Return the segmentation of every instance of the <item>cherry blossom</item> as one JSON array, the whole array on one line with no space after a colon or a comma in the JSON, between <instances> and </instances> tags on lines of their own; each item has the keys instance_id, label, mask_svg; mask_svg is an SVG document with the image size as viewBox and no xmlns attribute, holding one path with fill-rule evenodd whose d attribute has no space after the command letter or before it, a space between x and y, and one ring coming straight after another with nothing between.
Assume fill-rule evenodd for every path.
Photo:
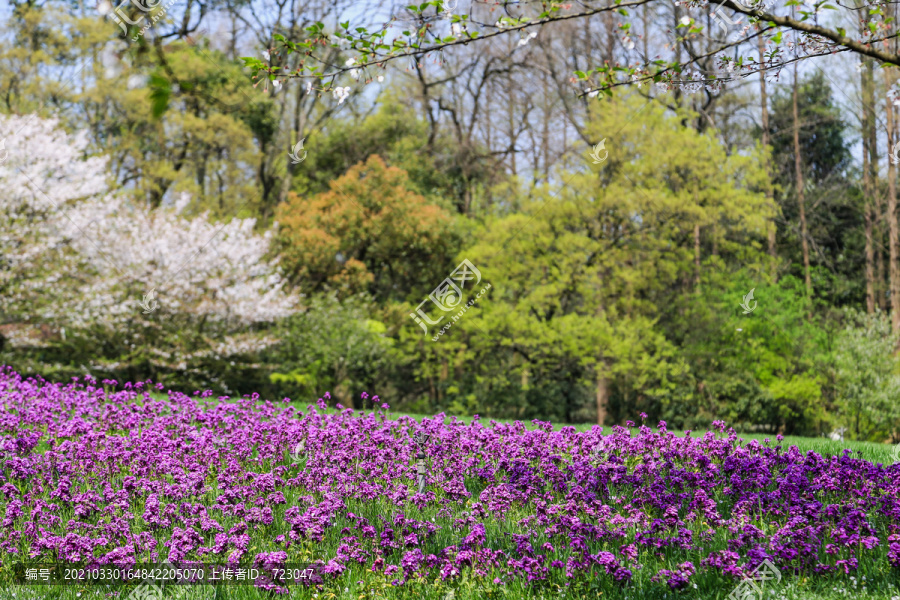
<instances>
[{"instance_id":1,"label":"cherry blossom","mask_svg":"<svg viewBox=\"0 0 900 600\"><path fill-rule=\"evenodd\" d=\"M339 104L343 104L344 100L348 98L350 94L350 87L338 87L333 90L333 97L337 99Z\"/></svg>"},{"instance_id":2,"label":"cherry blossom","mask_svg":"<svg viewBox=\"0 0 900 600\"><path fill-rule=\"evenodd\" d=\"M162 313L218 324L224 340L242 326L271 321L293 313L296 299L285 291L276 261L267 259L274 228L262 234L255 232L255 219L233 219L224 224L211 222L207 213L189 217L184 214L191 203L190 195L181 192L155 211L132 203L124 192L111 192L107 185L107 158L89 155L87 132L66 133L56 120L29 116L0 116L0 134L9 152L8 159L0 164L0 182L5 192L0 198L0 292L0 309L25 321L71 325L75 330L99 326L113 331L158 317L152 313L144 317L141 301L153 289Z\"/></svg>"},{"instance_id":3,"label":"cherry blossom","mask_svg":"<svg viewBox=\"0 0 900 600\"><path fill-rule=\"evenodd\" d=\"M532 32L528 34L528 35L521 38L518 43L518 47L526 46L528 42L533 39L537 36L537 32Z\"/></svg>"}]
</instances>

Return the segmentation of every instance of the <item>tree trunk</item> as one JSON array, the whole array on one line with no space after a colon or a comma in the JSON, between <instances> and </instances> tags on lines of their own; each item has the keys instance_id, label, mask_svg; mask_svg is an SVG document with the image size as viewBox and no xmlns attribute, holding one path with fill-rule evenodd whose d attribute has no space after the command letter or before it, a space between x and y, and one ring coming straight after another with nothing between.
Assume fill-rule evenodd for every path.
<instances>
[{"instance_id":1,"label":"tree trunk","mask_svg":"<svg viewBox=\"0 0 900 600\"><path fill-rule=\"evenodd\" d=\"M769 132L769 120L767 102L766 76L765 69L761 67L760 74L760 92L761 112L762 144L767 149L770 143ZM768 253L773 259L777 259L776 239L777 227L774 222L770 224L768 235ZM765 62L765 44L762 34L757 37L758 42L759 64L764 66ZM777 208L774 199L774 194L770 185L766 190L766 198L769 203ZM765 165L766 172L770 179L772 178L771 165L767 157ZM777 260L773 260L773 270L772 274L773 280L777 281Z\"/></svg>"},{"instance_id":2,"label":"tree trunk","mask_svg":"<svg viewBox=\"0 0 900 600\"><path fill-rule=\"evenodd\" d=\"M305 90L304 86L297 85L293 119L293 132L296 138L295 143L303 139L306 137L301 135L305 126L305 115L302 110L303 100L305 94ZM294 172L297 166L291 161L287 161L287 167L285 176L284 176L278 198L279 203L284 203L287 199L292 184ZM293 151L293 145L289 142L289 152Z\"/></svg>"},{"instance_id":3,"label":"tree trunk","mask_svg":"<svg viewBox=\"0 0 900 600\"><path fill-rule=\"evenodd\" d=\"M865 246L866 268L866 299L867 313L871 314L875 312L875 259L873 237L874 216L868 193L865 208ZM868 188L869 181L864 181L864 187ZM863 155L865 156L867 150L863 149Z\"/></svg>"},{"instance_id":4,"label":"tree trunk","mask_svg":"<svg viewBox=\"0 0 900 600\"><path fill-rule=\"evenodd\" d=\"M510 155L511 169L511 173L514 178L517 174L516 155L516 136L515 131L516 125L514 95L514 86L512 78L512 69L507 76L507 87L508 103L507 119L509 142L511 151Z\"/></svg>"},{"instance_id":5,"label":"tree trunk","mask_svg":"<svg viewBox=\"0 0 900 600\"><path fill-rule=\"evenodd\" d=\"M340 403L346 407L356 409L352 391L347 383L346 370L345 365L340 361L335 367L335 379L336 383L334 387L334 398Z\"/></svg>"},{"instance_id":6,"label":"tree trunk","mask_svg":"<svg viewBox=\"0 0 900 600\"><path fill-rule=\"evenodd\" d=\"M543 120L541 137L543 146L542 151L542 156L544 180L548 184L550 181L549 175L550 165L550 136L549 132L550 126L550 122L553 116L549 89L547 83L547 73L542 73L543 95ZM535 172L539 172L536 167Z\"/></svg>"},{"instance_id":7,"label":"tree trunk","mask_svg":"<svg viewBox=\"0 0 900 600\"><path fill-rule=\"evenodd\" d=\"M872 187L873 233L873 249L875 257L875 273L874 292L877 307L884 311L887 311L886 279L883 256L883 200L878 178L879 168L879 159L877 121L875 117L875 90L874 61L868 61L866 69L868 76L869 88L863 105L869 110L868 147L869 155L870 183Z\"/></svg>"},{"instance_id":8,"label":"tree trunk","mask_svg":"<svg viewBox=\"0 0 900 600\"><path fill-rule=\"evenodd\" d=\"M886 217L889 237L889 278L892 330L894 334L900 332L900 258L898 244L898 224L896 210L896 182L897 172L893 161L888 161L888 191ZM894 114L892 102L887 101L886 108L888 155L890 155L894 142ZM890 89L893 84L893 76L892 69L884 68L884 74L886 89Z\"/></svg>"},{"instance_id":9,"label":"tree trunk","mask_svg":"<svg viewBox=\"0 0 900 600\"><path fill-rule=\"evenodd\" d=\"M597 365L596 386L597 424L603 426L607 415L608 399L608 384L604 370L605 366L601 363Z\"/></svg>"},{"instance_id":10,"label":"tree trunk","mask_svg":"<svg viewBox=\"0 0 900 600\"><path fill-rule=\"evenodd\" d=\"M800 127L798 105L798 83L797 66L795 62L794 67L793 96L793 135L797 197L801 230L801 244L803 260L805 283L808 297L812 295L812 286L811 282L807 224L805 208L805 194L803 176L801 151L799 139L799 131Z\"/></svg>"},{"instance_id":11,"label":"tree trunk","mask_svg":"<svg viewBox=\"0 0 900 600\"><path fill-rule=\"evenodd\" d=\"M701 273L701 254L700 223L695 223L693 235L694 237L694 252L695 274L694 280L695 288L695 292L699 293L700 289Z\"/></svg>"},{"instance_id":12,"label":"tree trunk","mask_svg":"<svg viewBox=\"0 0 900 600\"><path fill-rule=\"evenodd\" d=\"M675 106L681 107L682 105L683 94L681 86L676 86L673 92L674 102ZM682 42L675 41L675 61L678 65L682 63ZM676 31L680 21L680 17L679 4L674 4L673 11L674 25L673 30ZM682 126L687 127L687 118L685 117L682 121ZM606 56L613 56L611 50ZM683 74L679 77L683 78Z\"/></svg>"},{"instance_id":13,"label":"tree trunk","mask_svg":"<svg viewBox=\"0 0 900 600\"><path fill-rule=\"evenodd\" d=\"M865 205L864 209L865 225L866 290L867 311L870 315L875 312L876 301L875 278L875 258L873 234L874 230L874 201L873 184L874 174L871 163L870 155L871 151L869 129L873 121L871 113L874 102L874 94L872 83L871 61L863 59L863 69L861 73L861 87L863 104L862 119L862 134L863 184L865 196Z\"/></svg>"},{"instance_id":14,"label":"tree trunk","mask_svg":"<svg viewBox=\"0 0 900 600\"><path fill-rule=\"evenodd\" d=\"M882 227L876 226L875 236L876 258L876 288L877 304L882 311L887 311L888 307L886 291L887 287L885 284L886 278L884 260L884 254L882 250L884 246L884 239ZM879 207L878 214L883 216L881 209L881 202L879 202ZM876 222L881 218L876 216Z\"/></svg>"}]
</instances>

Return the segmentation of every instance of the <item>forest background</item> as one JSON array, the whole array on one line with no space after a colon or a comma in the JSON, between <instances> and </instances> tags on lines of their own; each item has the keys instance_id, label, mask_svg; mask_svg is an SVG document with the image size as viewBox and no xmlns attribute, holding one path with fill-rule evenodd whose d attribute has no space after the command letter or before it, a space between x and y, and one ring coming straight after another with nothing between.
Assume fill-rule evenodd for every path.
<instances>
[{"instance_id":1,"label":"forest background","mask_svg":"<svg viewBox=\"0 0 900 600\"><path fill-rule=\"evenodd\" d=\"M304 53L282 52L278 42L340 29L348 17L378 24L398 15L444 23L459 38L459 14L482 12L486 23L511 10L507 4L393 6L340 0L167 2L126 4L127 13L105 2L30 0L9 3L0 32L0 212L0 364L57 381L86 374L122 382L150 378L173 388L311 402L324 394L347 407L371 407L373 393L399 411L620 424L643 413L682 429L707 427L716 418L744 430L816 436L844 427L852 438L900 442L900 314L891 304L892 276L900 284L900 259L890 249L891 215L896 225L896 71L852 52L794 61L722 84L633 80L605 95L584 86L589 65L619 66L631 53L712 61L688 11L677 3L641 4L626 27L613 12L555 23L384 64L380 69L357 69L347 39L335 35L319 48L325 64L340 66L340 83L290 79ZM762 64L775 33L734 42ZM705 15L708 31L748 34L748 23L724 25ZM265 64L268 76L256 79L247 64Z\"/></svg>"}]
</instances>

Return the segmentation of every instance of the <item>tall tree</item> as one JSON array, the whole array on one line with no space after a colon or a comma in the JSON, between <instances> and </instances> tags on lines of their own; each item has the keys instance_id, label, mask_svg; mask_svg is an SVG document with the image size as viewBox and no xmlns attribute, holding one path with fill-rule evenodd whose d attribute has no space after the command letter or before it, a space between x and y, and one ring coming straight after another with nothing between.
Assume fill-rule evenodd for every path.
<instances>
[{"instance_id":1,"label":"tall tree","mask_svg":"<svg viewBox=\"0 0 900 600\"><path fill-rule=\"evenodd\" d=\"M861 58L862 63L861 76L861 94L863 108L861 118L862 139L863 183L865 198L864 210L865 218L866 300L867 313L871 314L875 312L876 304L875 253L874 231L876 219L876 205L875 190L877 186L877 157L874 146L875 142L874 135L875 130L873 65L871 60Z\"/></svg>"},{"instance_id":2,"label":"tall tree","mask_svg":"<svg viewBox=\"0 0 900 600\"><path fill-rule=\"evenodd\" d=\"M812 294L812 287L810 271L808 232L806 217L805 190L803 177L802 156L800 141L800 123L798 103L798 86L797 63L794 63L794 73L792 85L793 131L793 140L795 175L795 185L800 223L800 233L804 273L804 279L808 296Z\"/></svg>"},{"instance_id":3,"label":"tall tree","mask_svg":"<svg viewBox=\"0 0 900 600\"><path fill-rule=\"evenodd\" d=\"M767 151L770 144L768 101L766 85L766 68L761 68L759 73L762 138L762 143ZM777 225L773 222L769 230L767 238L769 255L773 258L773 279L777 279L778 270L776 240L777 234ZM757 38L758 47L759 65L765 65L765 42L761 31ZM766 187L766 199L775 207L774 193L770 185ZM767 153L766 166L766 172L772 177L771 163Z\"/></svg>"},{"instance_id":4,"label":"tall tree","mask_svg":"<svg viewBox=\"0 0 900 600\"><path fill-rule=\"evenodd\" d=\"M894 163L891 159L888 163L888 185L886 209L886 218L888 226L889 246L889 276L892 332L897 333L900 329L900 231L898 231L897 206L897 171ZM886 101L887 155L892 155L896 137L896 127L893 103L890 98ZM886 90L891 90L895 81L892 68L883 69Z\"/></svg>"},{"instance_id":5,"label":"tall tree","mask_svg":"<svg viewBox=\"0 0 900 600\"><path fill-rule=\"evenodd\" d=\"M594 418L608 421L614 406L632 414L642 390L666 387L672 372L682 368L656 323L661 311L679 297L695 294L695 231L698 224L711 233L705 243L713 241L713 222L722 224L716 231L719 256L703 263L712 269L720 261L760 264L757 246L764 241L773 213L763 194L753 191L766 180L759 156L728 155L710 131L702 134L681 125L682 115L667 117L663 106L648 104L640 122L625 123L624 117L644 100L635 97L605 101L592 126L598 132L621 126L621 142L595 174L574 174L563 187L538 187L522 212L493 221L466 254L494 286L489 303L450 333L465 337L466 345L478 356L510 358L511 348L526 360L516 364L514 374L529 366L532 373L552 372L556 365L580 365L579 384L592 393Z\"/></svg>"},{"instance_id":6,"label":"tall tree","mask_svg":"<svg viewBox=\"0 0 900 600\"><path fill-rule=\"evenodd\" d=\"M343 296L369 291L378 301L405 300L412 294L431 291L436 283L445 278L458 246L453 216L415 192L405 170L387 165L378 155L371 155L367 161L353 166L342 176L331 182L329 190L309 197L293 194L277 211L283 263L295 283L307 294L329 287L339 289Z\"/></svg>"},{"instance_id":7,"label":"tall tree","mask_svg":"<svg viewBox=\"0 0 900 600\"><path fill-rule=\"evenodd\" d=\"M808 209L808 196L812 193L818 202L822 200L829 189L845 185L845 172L852 159L843 134L846 126L836 105L830 85L822 73L816 72L803 79L799 79L785 91L778 92L773 96L769 118L771 144L773 152L773 175L780 190L779 199L786 226L780 234L785 243L780 244L781 252L789 257L792 264L802 265L799 275L811 291L812 247L818 247L818 241L813 234L821 231L814 227L811 218L822 219L819 213L810 215ZM821 258L821 251L815 255Z\"/></svg>"}]
</instances>

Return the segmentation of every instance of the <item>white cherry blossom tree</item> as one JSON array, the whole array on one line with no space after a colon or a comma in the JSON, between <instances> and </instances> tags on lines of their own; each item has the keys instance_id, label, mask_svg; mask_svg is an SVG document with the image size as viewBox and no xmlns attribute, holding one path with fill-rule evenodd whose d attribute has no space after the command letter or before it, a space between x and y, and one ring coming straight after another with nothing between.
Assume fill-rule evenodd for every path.
<instances>
[{"instance_id":1,"label":"white cherry blossom tree","mask_svg":"<svg viewBox=\"0 0 900 600\"><path fill-rule=\"evenodd\" d=\"M261 235L255 232L255 219L234 219L226 223L212 223L206 214L188 216L190 196L184 193L155 211L129 202L124 195L107 189L106 158L87 155L88 142L84 133L66 134L55 120L29 116L0 116L0 135L7 153L0 150L0 216L0 306L6 326L68 328L69 334L120 346L115 355L146 349L152 355L146 358L163 368L186 369L192 360L218 359L259 350L275 341L257 331L261 326L293 313L297 299L286 291L275 259L269 257L272 230Z\"/></svg>"}]
</instances>

